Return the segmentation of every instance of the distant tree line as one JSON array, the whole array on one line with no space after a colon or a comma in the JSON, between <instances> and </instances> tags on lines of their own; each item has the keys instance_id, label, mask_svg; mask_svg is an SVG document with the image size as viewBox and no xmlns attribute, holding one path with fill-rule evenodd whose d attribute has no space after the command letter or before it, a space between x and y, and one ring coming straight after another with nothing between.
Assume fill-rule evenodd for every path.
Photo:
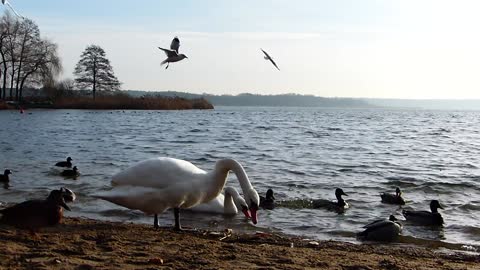
<instances>
[{"instance_id":1,"label":"distant tree line","mask_svg":"<svg viewBox=\"0 0 480 270\"><path fill-rule=\"evenodd\" d=\"M62 70L61 61L57 51L57 44L41 37L40 30L37 24L28 18L20 19L11 15L7 11L0 19L0 99L21 101L23 96L23 89L27 87L36 88L40 88L47 84L52 84L56 76L58 76Z\"/></svg>"}]
</instances>

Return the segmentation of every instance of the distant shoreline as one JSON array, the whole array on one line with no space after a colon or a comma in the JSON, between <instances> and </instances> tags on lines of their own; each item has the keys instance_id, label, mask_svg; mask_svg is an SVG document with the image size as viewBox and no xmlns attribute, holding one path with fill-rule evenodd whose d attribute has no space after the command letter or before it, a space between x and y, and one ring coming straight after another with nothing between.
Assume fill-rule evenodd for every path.
<instances>
[{"instance_id":1,"label":"distant shoreline","mask_svg":"<svg viewBox=\"0 0 480 270\"><path fill-rule=\"evenodd\" d=\"M63 98L52 101L43 99L27 99L21 103L0 101L0 110L10 110L33 109L41 108L42 109L77 109L100 110L190 110L195 109L199 110L208 109L214 109L214 106L206 100L201 98L193 99L189 99L178 97L132 97L124 95L119 95L115 96L102 96L98 97L94 100L90 97L79 97Z\"/></svg>"}]
</instances>

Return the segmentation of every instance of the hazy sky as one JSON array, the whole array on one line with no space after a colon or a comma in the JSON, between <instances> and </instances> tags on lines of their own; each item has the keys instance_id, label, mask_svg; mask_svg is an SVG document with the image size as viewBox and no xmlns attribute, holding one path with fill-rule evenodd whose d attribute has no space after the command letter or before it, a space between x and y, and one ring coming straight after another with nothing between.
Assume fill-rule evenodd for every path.
<instances>
[{"instance_id":1,"label":"hazy sky","mask_svg":"<svg viewBox=\"0 0 480 270\"><path fill-rule=\"evenodd\" d=\"M335 97L436 98L480 98L480 1L400 0L333 0L329 1L315 0L190 0L184 1L128 0L9 0L18 12L38 23L43 35L58 43L65 71L62 77L71 78L73 69L85 47L90 44L97 44L104 48L124 89L151 90L172 90L199 93L232 94L247 92L268 94L281 93L298 93ZM157 47L168 47L172 38L178 34L181 41L180 50L190 58L173 64L166 70L159 64L166 56ZM280 72L264 59L260 47L269 52L279 65Z\"/></svg>"}]
</instances>

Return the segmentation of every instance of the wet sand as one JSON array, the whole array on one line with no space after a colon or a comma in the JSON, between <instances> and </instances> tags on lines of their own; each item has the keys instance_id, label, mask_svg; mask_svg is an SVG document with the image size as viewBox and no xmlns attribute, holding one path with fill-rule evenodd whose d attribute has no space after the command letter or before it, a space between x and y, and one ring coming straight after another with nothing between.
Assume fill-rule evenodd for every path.
<instances>
[{"instance_id":1,"label":"wet sand","mask_svg":"<svg viewBox=\"0 0 480 270\"><path fill-rule=\"evenodd\" d=\"M205 231L175 232L169 228L155 229L151 226L127 223L125 224L77 218L66 218L61 225L43 230L33 235L28 232L4 226L0 226L0 240L2 244L0 255L0 269L179 269L329 269L352 270L385 269L480 269L480 256L445 252L426 248L392 245L355 244L330 241L318 241L314 243L304 240L283 235L262 233L244 234Z\"/></svg>"}]
</instances>

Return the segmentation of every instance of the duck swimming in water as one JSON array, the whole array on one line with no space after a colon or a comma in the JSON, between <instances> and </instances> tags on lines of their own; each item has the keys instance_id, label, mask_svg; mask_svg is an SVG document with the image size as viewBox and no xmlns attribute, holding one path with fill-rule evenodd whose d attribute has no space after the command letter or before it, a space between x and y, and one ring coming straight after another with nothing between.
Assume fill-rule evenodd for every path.
<instances>
[{"instance_id":1,"label":"duck swimming in water","mask_svg":"<svg viewBox=\"0 0 480 270\"><path fill-rule=\"evenodd\" d=\"M264 209L273 210L275 207L275 199L274 194L272 189L268 189L265 197L261 196L260 197L260 204L259 206Z\"/></svg>"},{"instance_id":2,"label":"duck swimming in water","mask_svg":"<svg viewBox=\"0 0 480 270\"><path fill-rule=\"evenodd\" d=\"M71 157L67 157L66 161L57 162L55 165L55 166L60 167L66 167L71 168L72 166L72 162L71 164L72 159Z\"/></svg>"},{"instance_id":3,"label":"duck swimming in water","mask_svg":"<svg viewBox=\"0 0 480 270\"><path fill-rule=\"evenodd\" d=\"M0 183L7 184L9 183L10 179L9 180L9 175L12 174L11 170L7 169L5 170L3 175L0 175Z\"/></svg>"},{"instance_id":4,"label":"duck swimming in water","mask_svg":"<svg viewBox=\"0 0 480 270\"><path fill-rule=\"evenodd\" d=\"M407 221L420 225L429 226L442 226L444 222L442 217L438 210L439 208L444 209L440 204L438 200L432 200L430 203L431 212L425 211L420 211L404 210L403 213Z\"/></svg>"},{"instance_id":5,"label":"duck swimming in water","mask_svg":"<svg viewBox=\"0 0 480 270\"><path fill-rule=\"evenodd\" d=\"M12 226L21 229L26 229L32 232L38 231L40 228L57 225L61 222L63 215L63 208L69 211L71 211L65 201L65 196L75 199L75 195L68 189L60 188L62 189L51 191L48 197L44 200L31 200L20 203L5 209L0 210L1 217L0 219L0 223Z\"/></svg>"},{"instance_id":6,"label":"duck swimming in water","mask_svg":"<svg viewBox=\"0 0 480 270\"><path fill-rule=\"evenodd\" d=\"M385 193L381 193L380 195L383 203L394 204L401 205L405 205L405 201L402 197L402 193L399 187L397 187L395 193L396 194Z\"/></svg>"},{"instance_id":7,"label":"duck swimming in water","mask_svg":"<svg viewBox=\"0 0 480 270\"><path fill-rule=\"evenodd\" d=\"M357 236L360 240L369 241L373 241L388 242L395 241L398 237L402 229L402 226L393 215L390 215L389 219L377 220L369 224L364 226L365 230L357 234Z\"/></svg>"},{"instance_id":8,"label":"duck swimming in water","mask_svg":"<svg viewBox=\"0 0 480 270\"><path fill-rule=\"evenodd\" d=\"M62 176L69 177L75 177L80 175L80 174L77 167L75 166L70 170L68 169L63 171L61 174Z\"/></svg>"},{"instance_id":9,"label":"duck swimming in water","mask_svg":"<svg viewBox=\"0 0 480 270\"><path fill-rule=\"evenodd\" d=\"M324 208L331 211L342 212L343 212L350 207L349 206L347 202L341 197L344 196L348 196L341 188L337 188L335 191L335 195L337 199L337 202L323 199L312 200L312 207L315 208Z\"/></svg>"}]
</instances>

